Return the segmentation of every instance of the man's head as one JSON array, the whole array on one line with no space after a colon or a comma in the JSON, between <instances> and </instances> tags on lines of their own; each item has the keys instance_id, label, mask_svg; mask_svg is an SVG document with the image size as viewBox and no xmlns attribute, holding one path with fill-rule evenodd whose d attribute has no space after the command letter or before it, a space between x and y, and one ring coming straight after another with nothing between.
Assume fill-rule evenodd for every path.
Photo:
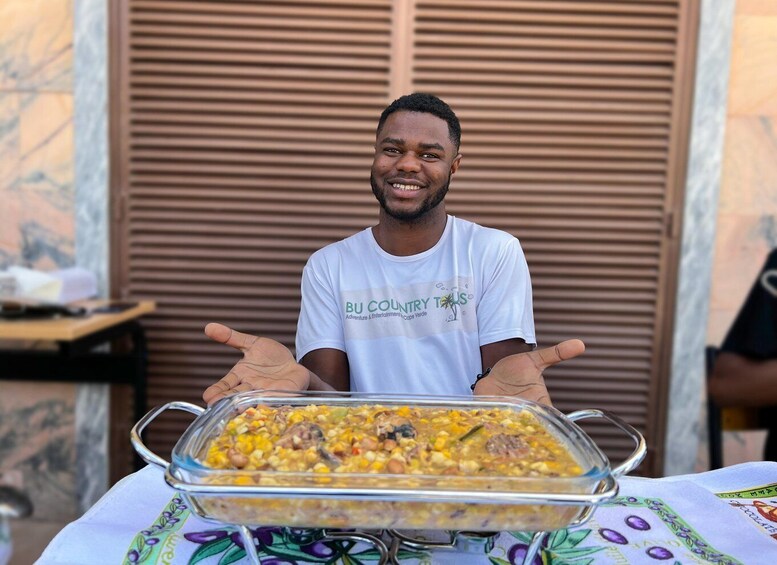
<instances>
[{"instance_id":1,"label":"man's head","mask_svg":"<svg viewBox=\"0 0 777 565\"><path fill-rule=\"evenodd\" d=\"M450 106L439 98L431 94L419 93L412 93L401 97L395 100L388 106L383 111L379 119L376 131L376 136L379 135L382 128L387 118L395 112L403 110L405 111L431 114L445 121L448 126L449 136L451 141L454 145L457 153L460 147L461 129L460 122Z\"/></svg>"},{"instance_id":2,"label":"man's head","mask_svg":"<svg viewBox=\"0 0 777 565\"><path fill-rule=\"evenodd\" d=\"M380 118L376 135L375 154L370 179L373 192L387 216L405 222L412 222L423 218L431 212L441 215L445 215L444 206L440 206L448 190L451 176L458 168L461 158L458 152L461 131L458 120L450 107L438 98L427 94L411 94L398 99L385 109Z\"/></svg>"}]
</instances>

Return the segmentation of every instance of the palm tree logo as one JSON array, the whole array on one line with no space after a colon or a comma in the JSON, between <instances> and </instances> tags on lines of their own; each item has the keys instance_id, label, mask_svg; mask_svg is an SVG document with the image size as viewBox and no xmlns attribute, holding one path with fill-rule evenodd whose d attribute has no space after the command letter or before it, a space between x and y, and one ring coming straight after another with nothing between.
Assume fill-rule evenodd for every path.
<instances>
[{"instance_id":1,"label":"palm tree logo","mask_svg":"<svg viewBox=\"0 0 777 565\"><path fill-rule=\"evenodd\" d=\"M448 321L456 321L458 313L458 301L454 300L453 292L442 297L440 301L440 306L446 309L450 308L453 316L448 318Z\"/></svg>"},{"instance_id":2,"label":"palm tree logo","mask_svg":"<svg viewBox=\"0 0 777 565\"><path fill-rule=\"evenodd\" d=\"M469 284L464 284L463 288L461 289L457 286L453 286L448 289L444 283L438 283L434 286L442 291L449 293L442 296L439 301L439 306L445 309L451 309L451 315L448 316L447 321L452 322L458 320L459 306L466 305L469 301L473 299L473 294L469 292ZM464 293L459 291L463 289Z\"/></svg>"}]
</instances>

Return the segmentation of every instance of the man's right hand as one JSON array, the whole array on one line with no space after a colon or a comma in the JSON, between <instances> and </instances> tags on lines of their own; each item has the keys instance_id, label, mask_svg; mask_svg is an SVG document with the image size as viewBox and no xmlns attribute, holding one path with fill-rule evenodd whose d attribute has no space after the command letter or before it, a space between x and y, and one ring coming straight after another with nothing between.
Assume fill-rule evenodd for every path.
<instances>
[{"instance_id":1,"label":"man's right hand","mask_svg":"<svg viewBox=\"0 0 777 565\"><path fill-rule=\"evenodd\" d=\"M241 333L221 324L211 323L205 327L205 334L214 341L225 344L242 351L243 357L228 373L225 377L204 391L203 398L208 405L220 399L238 392L260 389L267 389L292 391L307 390L310 383L310 372L296 361L290 350L280 343L273 340Z\"/></svg>"}]
</instances>

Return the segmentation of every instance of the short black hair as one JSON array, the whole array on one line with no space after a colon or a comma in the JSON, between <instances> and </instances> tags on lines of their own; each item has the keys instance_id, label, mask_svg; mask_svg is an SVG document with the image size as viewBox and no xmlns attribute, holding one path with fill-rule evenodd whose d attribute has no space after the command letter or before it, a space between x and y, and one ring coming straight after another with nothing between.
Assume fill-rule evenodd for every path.
<instances>
[{"instance_id":1,"label":"short black hair","mask_svg":"<svg viewBox=\"0 0 777 565\"><path fill-rule=\"evenodd\" d=\"M424 113L428 113L440 118L447 122L449 131L449 137L458 152L460 146L461 132L460 122L450 106L439 98L431 94L423 93L412 93L401 97L395 100L387 107L383 110L378 123L376 131L376 136L378 135L386 120L390 115L397 111L406 111Z\"/></svg>"}]
</instances>

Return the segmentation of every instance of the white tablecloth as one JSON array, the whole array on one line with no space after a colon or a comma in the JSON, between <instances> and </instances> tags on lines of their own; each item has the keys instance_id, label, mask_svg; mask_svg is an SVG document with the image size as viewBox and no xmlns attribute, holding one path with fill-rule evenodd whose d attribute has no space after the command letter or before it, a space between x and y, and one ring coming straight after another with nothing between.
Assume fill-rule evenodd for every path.
<instances>
[{"instance_id":1,"label":"white tablecloth","mask_svg":"<svg viewBox=\"0 0 777 565\"><path fill-rule=\"evenodd\" d=\"M557 531L548 537L543 548L542 563L560 565L717 563L777 565L777 463L760 462L738 465L711 472L660 479L621 478L619 497L597 509L590 521L574 529ZM159 469L148 467L123 479L81 518L61 530L37 562L42 565L102 565L118 563L227 565L231 563L249 563L236 530L199 519L175 491L166 485ZM267 527L254 530L263 565L295 563L375 563L378 554L367 545L338 541L319 541L302 546L283 529ZM489 554L443 552L427 553L405 551L402 563L428 563L497 564L520 563L529 534L503 532ZM348 552L348 560L337 558L338 552Z\"/></svg>"}]
</instances>

